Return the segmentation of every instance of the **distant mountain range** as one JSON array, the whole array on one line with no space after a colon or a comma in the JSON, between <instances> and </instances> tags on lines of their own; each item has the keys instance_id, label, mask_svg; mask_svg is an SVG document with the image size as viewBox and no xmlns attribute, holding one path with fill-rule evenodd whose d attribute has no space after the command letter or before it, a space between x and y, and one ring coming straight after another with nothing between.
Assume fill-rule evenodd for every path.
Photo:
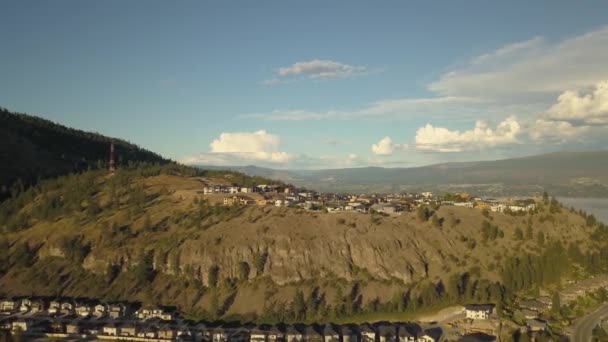
<instances>
[{"instance_id":1,"label":"distant mountain range","mask_svg":"<svg viewBox=\"0 0 608 342\"><path fill-rule=\"evenodd\" d=\"M464 162L452 162L412 168L391 168L373 167L315 170L278 170L253 166L199 166L203 168L218 169L229 169L242 172L246 174L276 179L321 191L361 193L415 191L426 190L438 192L465 191L488 196L534 195L547 191L558 196L587 197L608 197L608 150L582 152L558 152L527 157L490 161Z\"/></svg>"}]
</instances>

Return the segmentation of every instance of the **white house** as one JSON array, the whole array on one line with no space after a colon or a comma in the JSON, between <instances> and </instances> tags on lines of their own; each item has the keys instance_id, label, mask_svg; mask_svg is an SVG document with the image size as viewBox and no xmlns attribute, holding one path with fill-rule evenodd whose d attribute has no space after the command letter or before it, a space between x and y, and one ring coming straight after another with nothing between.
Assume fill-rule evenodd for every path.
<instances>
[{"instance_id":1,"label":"white house","mask_svg":"<svg viewBox=\"0 0 608 342\"><path fill-rule=\"evenodd\" d=\"M454 206L464 207L468 208L472 208L474 207L474 203L472 202L454 202Z\"/></svg>"},{"instance_id":2,"label":"white house","mask_svg":"<svg viewBox=\"0 0 608 342\"><path fill-rule=\"evenodd\" d=\"M466 318L473 319L488 319L491 314L493 310L493 305L489 304L476 304L474 305L469 305L465 306L465 314Z\"/></svg>"}]
</instances>

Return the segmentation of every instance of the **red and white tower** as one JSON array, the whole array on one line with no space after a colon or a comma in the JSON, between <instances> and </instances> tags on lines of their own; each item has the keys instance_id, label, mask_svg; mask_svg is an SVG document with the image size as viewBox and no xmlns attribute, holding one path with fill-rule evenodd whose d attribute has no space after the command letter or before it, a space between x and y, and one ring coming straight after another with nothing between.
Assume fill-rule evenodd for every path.
<instances>
[{"instance_id":1,"label":"red and white tower","mask_svg":"<svg viewBox=\"0 0 608 342\"><path fill-rule=\"evenodd\" d=\"M115 163L114 148L114 144L115 143L111 142L110 151L109 166L109 170L112 174L115 170Z\"/></svg>"}]
</instances>

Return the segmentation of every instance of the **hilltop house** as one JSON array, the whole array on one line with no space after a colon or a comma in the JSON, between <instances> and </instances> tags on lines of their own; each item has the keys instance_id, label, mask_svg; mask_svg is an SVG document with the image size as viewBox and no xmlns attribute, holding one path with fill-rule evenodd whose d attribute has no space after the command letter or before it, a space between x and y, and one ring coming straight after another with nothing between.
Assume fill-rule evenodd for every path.
<instances>
[{"instance_id":1,"label":"hilltop house","mask_svg":"<svg viewBox=\"0 0 608 342\"><path fill-rule=\"evenodd\" d=\"M356 329L350 326L346 325L342 327L342 338L341 342L359 342L359 338Z\"/></svg>"},{"instance_id":2,"label":"hilltop house","mask_svg":"<svg viewBox=\"0 0 608 342\"><path fill-rule=\"evenodd\" d=\"M488 319L491 314L493 310L493 305L489 304L476 304L472 305L465 305L465 314L466 318L473 319Z\"/></svg>"},{"instance_id":3,"label":"hilltop house","mask_svg":"<svg viewBox=\"0 0 608 342\"><path fill-rule=\"evenodd\" d=\"M416 335L415 331L404 325L400 325L398 328L397 338L398 342L415 342L416 340Z\"/></svg>"},{"instance_id":4,"label":"hilltop house","mask_svg":"<svg viewBox=\"0 0 608 342\"><path fill-rule=\"evenodd\" d=\"M360 329L361 341L364 342L375 342L376 338L376 333L374 329L368 324L361 324L359 331Z\"/></svg>"},{"instance_id":5,"label":"hilltop house","mask_svg":"<svg viewBox=\"0 0 608 342\"><path fill-rule=\"evenodd\" d=\"M283 330L280 326L276 325L271 327L268 333L268 341L271 342L285 342L285 335Z\"/></svg>"},{"instance_id":6,"label":"hilltop house","mask_svg":"<svg viewBox=\"0 0 608 342\"><path fill-rule=\"evenodd\" d=\"M377 334L379 338L379 342L394 342L397 334L396 333L396 327L392 324L388 324L384 325L385 324L381 325L377 328Z\"/></svg>"},{"instance_id":7,"label":"hilltop house","mask_svg":"<svg viewBox=\"0 0 608 342\"><path fill-rule=\"evenodd\" d=\"M323 342L323 338L322 334L317 331L314 326L306 326L304 336L304 341L309 342Z\"/></svg>"},{"instance_id":8,"label":"hilltop house","mask_svg":"<svg viewBox=\"0 0 608 342\"><path fill-rule=\"evenodd\" d=\"M431 328L433 329L428 329L422 332L422 334L418 337L417 342L436 342L440 340L442 335L442 330L439 328Z\"/></svg>"},{"instance_id":9,"label":"hilltop house","mask_svg":"<svg viewBox=\"0 0 608 342\"><path fill-rule=\"evenodd\" d=\"M266 342L267 340L267 335L268 331L267 326L261 325L251 329L250 334L250 342Z\"/></svg>"},{"instance_id":10,"label":"hilltop house","mask_svg":"<svg viewBox=\"0 0 608 342\"><path fill-rule=\"evenodd\" d=\"M296 327L292 326L288 326L285 334L287 342L300 342L304 341L303 336L303 335Z\"/></svg>"},{"instance_id":11,"label":"hilltop house","mask_svg":"<svg viewBox=\"0 0 608 342\"><path fill-rule=\"evenodd\" d=\"M323 332L324 338L324 342L340 342L340 335L332 324L326 324L324 327Z\"/></svg>"},{"instance_id":12,"label":"hilltop house","mask_svg":"<svg viewBox=\"0 0 608 342\"><path fill-rule=\"evenodd\" d=\"M17 309L20 305L20 300L6 299L1 301L0 304L0 311L7 312L12 312L17 310Z\"/></svg>"}]
</instances>

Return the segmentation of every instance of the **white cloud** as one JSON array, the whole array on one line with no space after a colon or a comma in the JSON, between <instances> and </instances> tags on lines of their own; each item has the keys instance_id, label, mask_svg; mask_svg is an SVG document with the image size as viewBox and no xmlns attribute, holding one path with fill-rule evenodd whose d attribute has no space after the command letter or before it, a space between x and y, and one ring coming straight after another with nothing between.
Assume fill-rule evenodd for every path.
<instances>
[{"instance_id":1,"label":"white cloud","mask_svg":"<svg viewBox=\"0 0 608 342\"><path fill-rule=\"evenodd\" d=\"M573 126L570 122L562 121L556 121L539 119L530 124L527 130L527 133L532 142L539 144L557 144L580 140L589 130L589 127L583 126Z\"/></svg>"},{"instance_id":2,"label":"white cloud","mask_svg":"<svg viewBox=\"0 0 608 342\"><path fill-rule=\"evenodd\" d=\"M309 79L328 80L346 78L362 74L367 72L367 68L362 66L356 66L342 63L330 60L321 60L318 59L314 60L297 62L289 66L278 68L274 77L270 79L263 81L263 84L271 85L279 83L283 83L299 77L305 77Z\"/></svg>"},{"instance_id":3,"label":"white cloud","mask_svg":"<svg viewBox=\"0 0 608 342\"><path fill-rule=\"evenodd\" d=\"M549 42L539 36L526 41L507 45L487 54L473 58L467 66L444 74L437 81L430 84L428 88L434 93L444 96L477 96L502 100L516 96L537 96L558 93L566 89L576 89L594 84L604 79L608 79L608 64L604 62L608 59L608 26L591 32L556 42Z\"/></svg>"},{"instance_id":4,"label":"white cloud","mask_svg":"<svg viewBox=\"0 0 608 342\"><path fill-rule=\"evenodd\" d=\"M453 97L440 97L438 98L416 98L390 99L374 102L363 108L355 110L336 110L318 111L296 110L276 110L266 114L250 114L249 117L253 117L260 118L271 121L298 121L331 119L342 120L356 118L411 118L414 116L425 116L431 113L443 115L447 115L460 113L461 114L465 111L472 114L482 112L485 105L482 100L475 98Z\"/></svg>"},{"instance_id":5,"label":"white cloud","mask_svg":"<svg viewBox=\"0 0 608 342\"><path fill-rule=\"evenodd\" d=\"M395 146L392 141L393 140L389 137L387 136L382 139L376 144L373 144L371 148L372 152L377 155L392 155L395 148Z\"/></svg>"},{"instance_id":6,"label":"white cloud","mask_svg":"<svg viewBox=\"0 0 608 342\"><path fill-rule=\"evenodd\" d=\"M420 150L440 152L459 152L467 150L476 150L485 148L519 143L518 137L522 132L521 126L515 117L509 117L497 125L495 129L489 128L485 122L481 121L477 121L473 129L463 131L453 130L442 127L435 127L430 124L425 125L417 130L415 138L416 148Z\"/></svg>"},{"instance_id":7,"label":"white cloud","mask_svg":"<svg viewBox=\"0 0 608 342\"><path fill-rule=\"evenodd\" d=\"M559 120L577 124L594 125L608 125L608 81L598 82L593 91L587 94L581 94L577 91L568 90L564 92L558 97L557 102L546 112L546 117L552 120Z\"/></svg>"},{"instance_id":8,"label":"white cloud","mask_svg":"<svg viewBox=\"0 0 608 342\"><path fill-rule=\"evenodd\" d=\"M257 161L264 161L276 163L285 163L291 160L293 156L286 152L279 151L280 139L277 135L270 134L263 130L260 130L252 133L248 132L225 133L221 133L219 137L211 142L210 147L211 154L218 154L231 155L240 159Z\"/></svg>"}]
</instances>

